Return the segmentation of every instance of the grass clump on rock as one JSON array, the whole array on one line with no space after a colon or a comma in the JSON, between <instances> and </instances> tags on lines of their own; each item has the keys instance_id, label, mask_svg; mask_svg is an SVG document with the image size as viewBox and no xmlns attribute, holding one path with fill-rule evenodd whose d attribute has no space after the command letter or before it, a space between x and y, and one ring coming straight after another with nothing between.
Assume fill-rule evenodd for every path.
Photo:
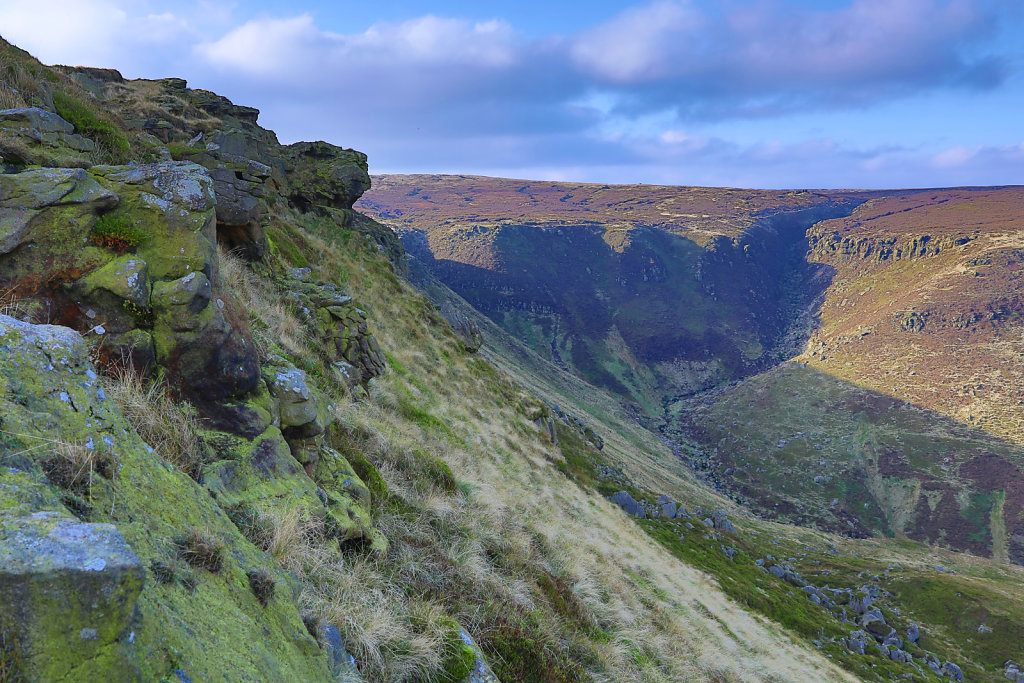
<instances>
[{"instance_id":1,"label":"grass clump on rock","mask_svg":"<svg viewBox=\"0 0 1024 683\"><path fill-rule=\"evenodd\" d=\"M99 218L90 235L90 241L97 246L123 254L133 250L147 238L146 233L133 225L127 216L106 214Z\"/></svg>"},{"instance_id":2,"label":"grass clump on rock","mask_svg":"<svg viewBox=\"0 0 1024 683\"><path fill-rule=\"evenodd\" d=\"M274 596L276 585L276 581L270 573L261 569L258 569L248 572L248 577L250 588L257 599L263 607L267 607L269 600Z\"/></svg>"},{"instance_id":3,"label":"grass clump on rock","mask_svg":"<svg viewBox=\"0 0 1024 683\"><path fill-rule=\"evenodd\" d=\"M179 556L193 567L216 573L220 572L223 567L224 559L224 543L217 539L193 527L179 543Z\"/></svg>"}]
</instances>

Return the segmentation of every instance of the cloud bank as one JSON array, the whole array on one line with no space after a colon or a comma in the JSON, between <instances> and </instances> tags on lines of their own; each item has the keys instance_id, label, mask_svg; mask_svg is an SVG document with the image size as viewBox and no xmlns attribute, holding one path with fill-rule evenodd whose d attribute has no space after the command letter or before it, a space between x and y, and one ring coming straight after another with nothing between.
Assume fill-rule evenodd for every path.
<instances>
[{"instance_id":1,"label":"cloud bank","mask_svg":"<svg viewBox=\"0 0 1024 683\"><path fill-rule=\"evenodd\" d=\"M818 131L772 136L772 128L786 129L794 117L890 107L939 93L958 93L964 98L1021 87L1017 56L1000 47L999 38L1018 17L1007 0L855 0L821 9L779 1L715 3L690 0L662 0L634 6L598 25L584 25L573 34L530 38L500 18L474 20L431 15L375 24L359 32L340 33L321 26L312 13L248 17L203 3L172 12L156 3L122 0L60 0L44 32L38 31L35 3L11 0L0 6L0 26L4 36L48 61L113 66L132 76L178 75L263 110L263 122L286 140L320 138L366 151L377 168L393 171L536 173L551 178L577 172L579 180L667 182L770 186L863 186L1009 182L1024 169L1019 139L992 146L954 140L915 141L899 147L853 131ZM759 140L735 141L721 131L728 122L757 128Z\"/></svg>"}]
</instances>

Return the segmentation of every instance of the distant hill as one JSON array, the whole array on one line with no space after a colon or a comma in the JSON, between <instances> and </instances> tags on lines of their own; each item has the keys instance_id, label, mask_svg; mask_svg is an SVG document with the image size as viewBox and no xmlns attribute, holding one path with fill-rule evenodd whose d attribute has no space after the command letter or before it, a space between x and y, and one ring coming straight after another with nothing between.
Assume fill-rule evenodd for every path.
<instances>
[{"instance_id":1,"label":"distant hill","mask_svg":"<svg viewBox=\"0 0 1024 683\"><path fill-rule=\"evenodd\" d=\"M1022 247L1024 243L1024 187L875 191L771 191L635 185L609 186L474 177L381 175L358 206L397 228L408 251L480 311L539 354L640 407L648 422L679 443L690 464L705 480L762 515L860 536L875 534L907 536L1024 563L1024 392L1020 390L1024 366Z\"/></svg>"}]
</instances>

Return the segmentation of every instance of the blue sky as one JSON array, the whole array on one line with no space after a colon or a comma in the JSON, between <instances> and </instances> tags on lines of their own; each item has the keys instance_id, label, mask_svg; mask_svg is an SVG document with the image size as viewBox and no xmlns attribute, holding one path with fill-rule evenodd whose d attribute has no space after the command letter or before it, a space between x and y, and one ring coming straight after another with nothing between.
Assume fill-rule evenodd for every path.
<instances>
[{"instance_id":1,"label":"blue sky","mask_svg":"<svg viewBox=\"0 0 1024 683\"><path fill-rule=\"evenodd\" d=\"M37 0L0 0L0 34L47 62L113 67L130 77L178 76L261 110L261 124L277 131L283 142L318 138L368 153L372 172L473 173L539 179L760 187L892 187L1023 183L1024 165L1024 11L1019 0L658 0L635 3L600 0L578 3L527 0L487 2L246 2L114 0L49 0L42 18Z\"/></svg>"}]
</instances>

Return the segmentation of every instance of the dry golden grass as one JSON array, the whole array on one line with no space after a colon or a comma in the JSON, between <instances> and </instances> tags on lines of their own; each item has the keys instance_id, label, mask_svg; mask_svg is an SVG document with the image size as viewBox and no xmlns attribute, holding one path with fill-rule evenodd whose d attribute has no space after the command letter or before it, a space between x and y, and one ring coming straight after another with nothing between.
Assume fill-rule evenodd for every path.
<instances>
[{"instance_id":1,"label":"dry golden grass","mask_svg":"<svg viewBox=\"0 0 1024 683\"><path fill-rule=\"evenodd\" d=\"M385 260L359 239L349 239L343 247L305 232L301 234L318 254L313 276L328 281L344 273L344 281L368 314L376 337L389 355L391 370L371 382L369 393L356 400L320 376L321 388L327 395L346 448L360 452L376 466L388 487L388 499L376 503L375 524L391 544L385 557L370 556L326 542L317 519L304 519L296 512L256 511L256 542L302 580L301 604L310 619L334 623L369 681L407 681L436 679L443 662L446 617L453 617L482 643L510 623L523 627L569 668L577 667L582 681L759 680L847 680L851 678L771 625L731 603L710 578L670 556L615 506L564 477L552 464L562 456L515 408L522 389L483 360L467 356L424 299L394 275ZM281 303L281 294L231 256L221 253L221 276L248 312L266 353L280 350L308 361L319 361L300 320ZM570 591L577 618L557 612L538 584L547 575Z\"/></svg>"},{"instance_id":2,"label":"dry golden grass","mask_svg":"<svg viewBox=\"0 0 1024 683\"><path fill-rule=\"evenodd\" d=\"M193 477L198 476L198 469L202 463L203 446L199 434L199 424L194 410L189 404L172 400L163 382L148 382L136 373L126 364L116 364L111 367L105 383L107 393L118 406L125 417L149 446L168 462Z\"/></svg>"},{"instance_id":3,"label":"dry golden grass","mask_svg":"<svg viewBox=\"0 0 1024 683\"><path fill-rule=\"evenodd\" d=\"M253 273L242 259L220 248L218 254L218 268L220 279L247 312L252 323L253 337L262 361L266 359L275 344L294 356L309 358L316 357L308 335L303 324L293 310L281 300L281 295L270 284Z\"/></svg>"},{"instance_id":4,"label":"dry golden grass","mask_svg":"<svg viewBox=\"0 0 1024 683\"><path fill-rule=\"evenodd\" d=\"M356 249L341 251L316 238L322 278L344 271L347 284L370 315L376 337L391 355L392 371L372 382L368 398L333 397L336 420L382 473L396 502L378 513L377 525L392 542L387 559L379 563L362 559L340 570L351 582L337 593L311 595L309 604L338 625L354 650L380 663L370 669L370 679L387 680L385 650L373 644L381 624L404 620L416 611L416 599L397 587L414 586L414 596L438 596L446 609L477 637L486 636L503 608L544 615L544 628L561 649L588 653L587 674L596 681L769 680L845 680L851 677L791 640L787 634L731 603L710 578L668 555L615 506L570 482L552 464L561 454L515 411L511 397L519 388L498 372L481 370L481 362L462 353L453 338L422 324L424 300L394 275L380 257ZM544 571L556 575L568 585L605 636L590 640L548 607L535 582ZM444 461L456 476L458 488L448 492L425 477L419 453ZM402 408L410 402L444 424L410 419ZM340 599L343 613L330 613Z\"/></svg>"}]
</instances>

